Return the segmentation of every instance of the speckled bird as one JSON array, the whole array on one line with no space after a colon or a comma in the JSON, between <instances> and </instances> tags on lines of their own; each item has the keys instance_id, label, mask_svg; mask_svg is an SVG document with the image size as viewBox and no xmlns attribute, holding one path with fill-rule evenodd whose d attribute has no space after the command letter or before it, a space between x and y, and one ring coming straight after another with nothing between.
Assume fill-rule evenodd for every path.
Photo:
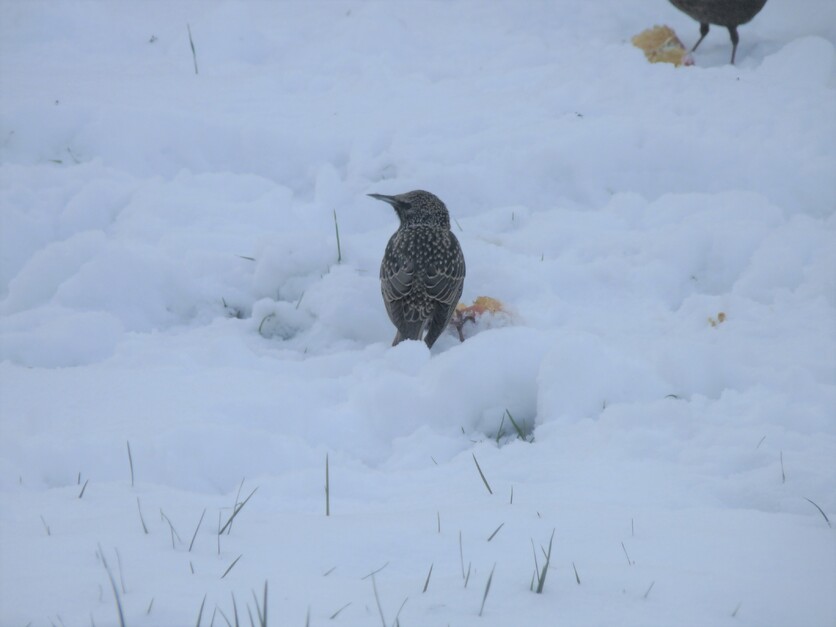
<instances>
[{"instance_id":1,"label":"speckled bird","mask_svg":"<svg viewBox=\"0 0 836 627\"><path fill-rule=\"evenodd\" d=\"M400 220L400 225L387 244L380 269L381 289L386 310L397 331L392 345L407 339L416 340L423 338L428 347L432 346L447 326L462 294L465 272L465 261L459 242L450 229L449 213L444 203L433 194L420 189L397 195L368 194L374 198L392 205Z\"/></svg>"},{"instance_id":2,"label":"speckled bird","mask_svg":"<svg viewBox=\"0 0 836 627\"><path fill-rule=\"evenodd\" d=\"M710 24L721 25L728 29L732 43L731 65L735 62L736 49L739 41L737 27L750 21L761 11L767 0L669 0L674 6L700 23L700 30L701 36L691 50L693 52L709 32Z\"/></svg>"}]
</instances>

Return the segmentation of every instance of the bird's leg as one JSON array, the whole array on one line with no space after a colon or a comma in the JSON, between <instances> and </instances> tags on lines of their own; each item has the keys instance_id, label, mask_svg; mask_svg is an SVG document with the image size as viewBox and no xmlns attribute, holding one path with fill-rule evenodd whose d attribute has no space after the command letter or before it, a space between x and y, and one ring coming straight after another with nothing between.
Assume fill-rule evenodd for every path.
<instances>
[{"instance_id":1,"label":"bird's leg","mask_svg":"<svg viewBox=\"0 0 836 627\"><path fill-rule=\"evenodd\" d=\"M734 65L735 61L736 50L739 40L737 29L735 26L729 26L728 28L731 40L733 45L731 59L731 64Z\"/></svg>"},{"instance_id":2,"label":"bird's leg","mask_svg":"<svg viewBox=\"0 0 836 627\"><path fill-rule=\"evenodd\" d=\"M700 23L700 31L701 35L697 42L694 45L691 50L691 53L695 51L701 42L706 36L709 32L710 26L708 23Z\"/></svg>"}]
</instances>

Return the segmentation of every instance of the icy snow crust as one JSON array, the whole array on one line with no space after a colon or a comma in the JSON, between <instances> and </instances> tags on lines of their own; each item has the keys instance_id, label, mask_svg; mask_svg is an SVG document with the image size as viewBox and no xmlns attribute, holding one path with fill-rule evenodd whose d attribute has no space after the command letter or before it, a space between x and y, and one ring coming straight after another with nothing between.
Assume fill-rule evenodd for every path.
<instances>
[{"instance_id":1,"label":"icy snow crust","mask_svg":"<svg viewBox=\"0 0 836 627\"><path fill-rule=\"evenodd\" d=\"M628 38L655 23L668 23L691 46L698 25L663 1L597 0L593 2L301 2L263 3L3 2L0 6L0 201L2 208L0 287L0 625L120 624L100 549L114 573L128 625L193 626L205 594L204 625L233 617L232 592L243 618L269 580L269 624L380 625L372 573L387 625L451 625L831 626L836 622L836 533L808 498L836 523L836 6L831 0L773 1L742 31L737 66L726 65L730 43L719 27L702 43L692 69L648 64ZM364 194L401 192L430 189L448 204L468 263L464 302L486 294L507 304L510 326L481 325L463 345L451 332L431 350L413 341L393 347L377 279L379 260L396 223L394 212ZM542 596L530 592L536 554L541 569L552 530L555 542ZM218 522L257 487L218 544ZM329 459L331 516L325 517L325 456ZM194 73L186 23L193 36L200 75ZM478 612L493 564L496 568L481 618ZM519 439L506 409L527 436Z\"/></svg>"}]
</instances>

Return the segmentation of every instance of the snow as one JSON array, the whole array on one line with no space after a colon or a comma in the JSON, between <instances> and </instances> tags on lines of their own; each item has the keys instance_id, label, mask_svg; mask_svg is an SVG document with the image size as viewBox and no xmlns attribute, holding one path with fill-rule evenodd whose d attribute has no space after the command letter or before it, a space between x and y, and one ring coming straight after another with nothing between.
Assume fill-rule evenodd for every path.
<instances>
[{"instance_id":1,"label":"snow","mask_svg":"<svg viewBox=\"0 0 836 627\"><path fill-rule=\"evenodd\" d=\"M692 46L698 25L664 1L555 2L16 2L5 0L0 12L0 625L120 625L103 555L115 578L127 626L195 625L205 595L202 624L226 625L235 598L242 622L269 581L269 625L373 625L451 625L832 626L836 620L836 533L818 510L836 518L836 7L830 0L772 0L742 33L734 67L726 32L713 28L688 68L648 64L629 37L665 22ZM416 341L390 347L394 331L381 302L377 267L397 217L365 193L396 193L427 188L447 203L468 264L463 302L487 295L503 302L508 313L441 337L431 351ZM530 592L532 578L555 531L543 595ZM216 532L253 489L228 534ZM330 516L325 517L325 455L328 459ZM187 24L192 32L199 74L195 75Z\"/></svg>"}]
</instances>

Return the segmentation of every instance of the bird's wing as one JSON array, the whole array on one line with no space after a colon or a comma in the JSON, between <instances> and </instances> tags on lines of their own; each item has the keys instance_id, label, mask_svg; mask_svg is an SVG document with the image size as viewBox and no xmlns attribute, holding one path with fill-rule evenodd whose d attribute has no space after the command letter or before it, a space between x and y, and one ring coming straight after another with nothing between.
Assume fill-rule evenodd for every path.
<instances>
[{"instance_id":1,"label":"bird's wing","mask_svg":"<svg viewBox=\"0 0 836 627\"><path fill-rule=\"evenodd\" d=\"M430 297L442 303L455 307L461 295L466 271L464 258L460 247L454 235L450 234L453 239L453 244L447 257L441 265L442 267L427 275L425 279L425 287Z\"/></svg>"},{"instance_id":2,"label":"bird's wing","mask_svg":"<svg viewBox=\"0 0 836 627\"><path fill-rule=\"evenodd\" d=\"M401 265L387 264L381 265L381 285L385 301L393 301L402 299L410 292L415 278L414 264L412 261L408 261Z\"/></svg>"}]
</instances>

